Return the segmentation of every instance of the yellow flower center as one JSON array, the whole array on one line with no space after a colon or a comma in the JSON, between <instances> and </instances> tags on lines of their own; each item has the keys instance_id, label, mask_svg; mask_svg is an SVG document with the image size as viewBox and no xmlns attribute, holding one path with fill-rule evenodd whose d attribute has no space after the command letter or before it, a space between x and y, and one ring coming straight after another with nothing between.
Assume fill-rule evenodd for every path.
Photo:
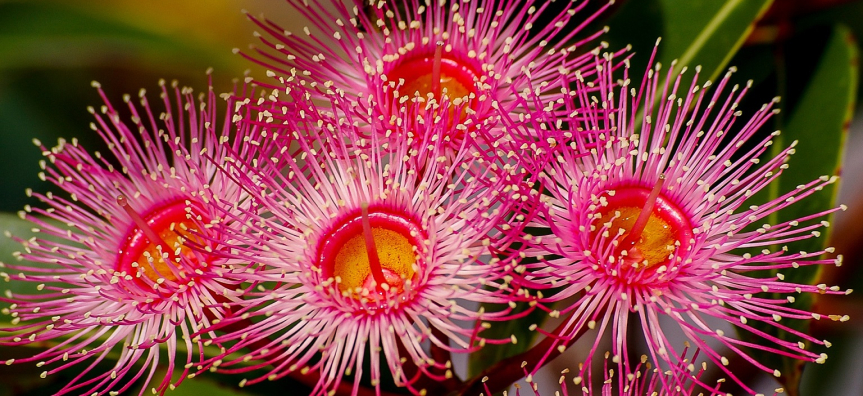
<instances>
[{"instance_id":1,"label":"yellow flower center","mask_svg":"<svg viewBox=\"0 0 863 396\"><path fill-rule=\"evenodd\" d=\"M661 176L652 190L636 186L627 186L608 191L605 197L607 204L600 209L598 220L593 223L594 230L593 241L600 237L607 240L616 240L615 257L619 259L621 269L632 268L638 270L653 268L668 264L673 257L688 250L694 235L692 228L686 215L677 205L663 195L664 176Z\"/></svg>"},{"instance_id":2,"label":"yellow flower center","mask_svg":"<svg viewBox=\"0 0 863 396\"><path fill-rule=\"evenodd\" d=\"M670 224L655 213L651 213L641 234L632 247L627 251L628 263L636 268L646 269L664 263L675 250L675 244L677 240L677 232ZM643 208L627 206L616 208L612 211L606 212L599 220L600 224L604 224L610 221L611 225L608 230L611 236L617 235L622 229L623 235L619 237L620 242L626 240ZM619 212L619 217L613 218Z\"/></svg>"},{"instance_id":3,"label":"yellow flower center","mask_svg":"<svg viewBox=\"0 0 863 396\"><path fill-rule=\"evenodd\" d=\"M410 240L399 232L388 228L372 228L372 234L383 274L390 288L402 289L404 280L413 278L416 259L416 253ZM367 288L374 278L365 241L364 234L354 236L342 245L335 258L333 275L341 280L339 287L341 291L360 292L363 288Z\"/></svg>"},{"instance_id":4,"label":"yellow flower center","mask_svg":"<svg viewBox=\"0 0 863 396\"><path fill-rule=\"evenodd\" d=\"M467 102L472 94L477 95L476 84L480 77L474 66L467 62L444 55L441 47L436 47L434 52L420 52L416 54L406 54L409 58L398 64L387 73L388 80L398 83L404 81L394 94L398 98L406 97L410 99L417 95L427 101L429 93L439 101L445 94L451 103L457 99ZM467 113L465 108L461 109L458 119L454 119L455 108L451 107L449 111L450 120L458 122L463 120Z\"/></svg>"},{"instance_id":5,"label":"yellow flower center","mask_svg":"<svg viewBox=\"0 0 863 396\"><path fill-rule=\"evenodd\" d=\"M208 266L209 257L199 251L193 250L192 245L204 246L207 242L202 238L196 222L189 218L189 215L202 216L195 205L187 205L186 200L182 199L149 210L142 216L133 210L123 196L118 201L132 218L132 225L124 242L120 247L116 270L132 276L139 285L148 285L140 278L143 277L154 283L162 283L166 281L181 281L188 278L197 269Z\"/></svg>"},{"instance_id":6,"label":"yellow flower center","mask_svg":"<svg viewBox=\"0 0 863 396\"><path fill-rule=\"evenodd\" d=\"M408 290L422 264L419 259L424 233L415 221L390 208L372 207L356 211L345 216L320 238L318 245L318 265L322 271L323 279L333 279L340 294L362 300L387 299Z\"/></svg>"}]
</instances>

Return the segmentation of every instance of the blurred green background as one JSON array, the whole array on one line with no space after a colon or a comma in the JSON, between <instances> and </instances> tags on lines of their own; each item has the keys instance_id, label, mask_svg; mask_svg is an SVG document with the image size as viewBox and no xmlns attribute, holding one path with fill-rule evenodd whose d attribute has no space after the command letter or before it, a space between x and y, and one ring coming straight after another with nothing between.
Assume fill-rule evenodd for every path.
<instances>
[{"instance_id":1,"label":"blurred green background","mask_svg":"<svg viewBox=\"0 0 863 396\"><path fill-rule=\"evenodd\" d=\"M205 69L213 67L216 92L225 92L249 69L252 76L263 78L263 70L231 52L232 48L245 48L256 40L252 35L254 27L239 10L265 14L287 28L305 24L286 3L276 0L62 0L0 1L0 210L0 228L24 236L28 227L10 214L33 202L25 198L24 189L47 190L49 185L38 180L40 154L31 142L36 137L49 146L59 137L76 138L92 149L104 150L89 126L91 119L85 108L102 104L90 82L97 79L116 104L124 93L135 93L143 87L155 93L157 79L178 80L200 92L206 89ZM863 290L861 259L863 240L863 166L859 153L863 148L863 125L850 119L860 94L856 37L863 37L863 0L619 0L593 28L612 27L605 39L613 50L632 43L635 53L633 70L642 70L658 36L663 37L658 58L668 67L673 59L680 59L676 67L702 65L704 78L715 78L732 65L739 67L735 82L754 81L753 90L742 107L749 114L776 95L782 95L781 113L772 126L784 132L777 147L801 140L787 177L780 184L785 190L821 174L841 173L844 178L838 197L852 209L835 217L831 243L845 256L845 266L820 273L801 273L802 279ZM818 311L851 314L852 323L818 323L810 331L835 343L826 366L806 366L801 394L863 394L863 331L855 322L863 319L863 300L854 294L844 298L823 298L814 302ZM0 396L49 394L65 376L44 380L37 378L41 370L29 365L0 366ZM261 386L237 390L238 377L207 376L180 387L174 394L238 395L269 394L285 386ZM830 206L838 191L833 190L786 214L807 213ZM754 370L747 370L747 381L766 391L779 386L774 380ZM28 348L0 349L0 358L30 354ZM14 245L5 240L0 245L0 261L8 260ZM797 393L797 377L791 376L785 385L791 393ZM840 141L851 145L843 167ZM572 368L576 361L563 358L553 365ZM511 347L500 356L517 353ZM776 362L793 368L794 362ZM556 386L556 373L549 381ZM592 8L604 2L592 1ZM470 364L483 365L475 359Z\"/></svg>"},{"instance_id":2,"label":"blurred green background","mask_svg":"<svg viewBox=\"0 0 863 396\"><path fill-rule=\"evenodd\" d=\"M123 93L137 93L143 86L153 93L158 79L177 80L200 91L206 89L205 69L213 66L217 92L230 91L232 78L241 77L250 64L231 52L232 47L246 47L252 40L251 25L240 11L244 8L261 11L267 8L285 10L284 4L259 0L227 1L186 1L68 0L64 1L0 1L0 136L3 142L0 151L4 170L0 175L0 211L18 211L26 202L24 188L31 187L39 189L46 187L36 177L40 155L30 142L35 137L51 146L58 137L76 137L91 144L90 118L85 106L100 105L100 99L90 85L91 80L100 81L109 97L118 102Z\"/></svg>"}]
</instances>

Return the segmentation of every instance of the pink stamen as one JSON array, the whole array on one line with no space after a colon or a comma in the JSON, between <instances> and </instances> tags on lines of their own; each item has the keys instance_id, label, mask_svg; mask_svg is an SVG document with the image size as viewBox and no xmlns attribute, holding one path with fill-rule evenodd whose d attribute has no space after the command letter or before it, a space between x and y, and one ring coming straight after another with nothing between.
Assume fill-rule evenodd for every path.
<instances>
[{"instance_id":1,"label":"pink stamen","mask_svg":"<svg viewBox=\"0 0 863 396\"><path fill-rule=\"evenodd\" d=\"M659 195L662 190L665 178L664 174L659 176L659 178L650 194L649 195L636 221L633 225L628 235L621 244L620 250L627 251L635 245L641 237L641 236L652 213Z\"/></svg>"},{"instance_id":2,"label":"pink stamen","mask_svg":"<svg viewBox=\"0 0 863 396\"><path fill-rule=\"evenodd\" d=\"M363 233L369 261L370 270L379 290L382 289L382 285L388 284L382 269L376 248L369 219L368 206L365 202L361 204Z\"/></svg>"},{"instance_id":3,"label":"pink stamen","mask_svg":"<svg viewBox=\"0 0 863 396\"><path fill-rule=\"evenodd\" d=\"M119 195L116 199L118 204L123 208L132 219L133 221L149 240L152 243L161 247L163 252L167 252L168 254L173 256L173 251L168 245L147 223L140 215L131 208L125 195Z\"/></svg>"},{"instance_id":4,"label":"pink stamen","mask_svg":"<svg viewBox=\"0 0 863 396\"><path fill-rule=\"evenodd\" d=\"M432 72L432 76L431 87L432 92L436 98L440 98L441 92L441 74L442 54L443 42L438 41L436 47L434 57Z\"/></svg>"}]
</instances>

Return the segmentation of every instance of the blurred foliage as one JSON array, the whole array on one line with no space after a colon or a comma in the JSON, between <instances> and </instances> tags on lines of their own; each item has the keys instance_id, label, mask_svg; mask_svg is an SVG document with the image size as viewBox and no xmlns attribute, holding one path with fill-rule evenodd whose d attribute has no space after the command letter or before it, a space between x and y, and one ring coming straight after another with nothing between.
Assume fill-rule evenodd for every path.
<instances>
[{"instance_id":1,"label":"blurred foliage","mask_svg":"<svg viewBox=\"0 0 863 396\"><path fill-rule=\"evenodd\" d=\"M525 314L524 318L500 322L489 322L491 327L481 333L483 337L489 339L506 339L512 336L516 336L517 344L488 344L476 352L470 354L468 361L468 378L478 375L496 363L506 358L525 352L533 345L538 333L530 330L530 325L543 323L547 319L548 313L539 309L535 309ZM507 308L501 304L482 304L487 312L496 312ZM512 313L522 313L530 309L527 303L520 302Z\"/></svg>"},{"instance_id":2,"label":"blurred foliage","mask_svg":"<svg viewBox=\"0 0 863 396\"><path fill-rule=\"evenodd\" d=\"M696 65L703 67L702 75L709 79L714 79L720 74L754 28L757 20L769 7L773 0L757 0L743 1L735 0L713 1L696 0L692 1L670 0L625 0L619 12L608 23L611 29L608 37L612 49L631 44L636 54L633 70L644 70L657 38L661 37L657 59L666 71L673 61L677 61L675 72L687 67L692 71Z\"/></svg>"},{"instance_id":3,"label":"blurred foliage","mask_svg":"<svg viewBox=\"0 0 863 396\"><path fill-rule=\"evenodd\" d=\"M31 142L34 137L51 146L58 137L75 137L92 150L105 150L88 126L91 119L85 108L101 101L89 81L99 80L111 99L119 102L122 93L155 88L158 78L177 79L201 92L206 87L205 69L213 66L217 93L232 89L231 78L241 77L245 69L259 70L230 51L253 42L252 26L239 11L244 7L255 12L264 11L284 25L298 22L285 3L260 0L216 2L205 0L151 0L146 2L127 0L60 0L0 1L0 147L4 170L0 175L0 212L13 212L34 201L23 195L26 187L45 192L50 186L37 178L41 155ZM778 149L799 139L798 153L775 190L781 193L822 174L834 174L841 157L841 147L857 89L856 45L850 37L863 35L863 0L620 0L598 23L612 27L606 38L612 50L632 43L635 53L633 70L644 70L657 37L663 37L657 56L667 69L673 59L679 60L676 68L702 66L703 79L714 78L731 65L739 66L738 80L753 79L752 93L742 106L744 111L759 107L778 93L783 96L783 113L774 120L783 134L774 146ZM238 390L236 376L212 375L186 382L173 394L248 395L304 388L289 380ZM50 394L68 373L55 376L51 382L37 378L40 370L28 364L0 369L0 395ZM832 207L835 187L780 215L780 220ZM0 216L0 228L22 237L30 236L29 226L10 214ZM515 348L472 357L475 373L491 360L518 352ZM776 362L784 367L786 385L793 393L798 381L792 362ZM0 261L10 262L10 252L18 249L18 244L4 238L0 243ZM524 328L540 320L532 314L520 321L509 322L506 329ZM28 348L3 349L3 356L32 353ZM799 271L795 276L813 280L818 274ZM851 341L840 339L833 341L836 349ZM803 308L812 302L802 298L797 301ZM816 244L793 249L817 250ZM517 346L528 347L526 334ZM832 371L819 368L826 377Z\"/></svg>"},{"instance_id":4,"label":"blurred foliage","mask_svg":"<svg viewBox=\"0 0 863 396\"><path fill-rule=\"evenodd\" d=\"M155 88L158 78L177 79L202 91L206 86L205 69L214 67L217 93L231 90L231 78L242 76L244 70L253 67L231 53L232 47L252 40L250 24L240 12L240 2L182 1L58 1L0 2L0 138L4 143L0 148L4 169L0 177L0 211L16 211L28 202L22 192L29 187L42 191L48 186L37 179L39 152L30 142L36 137L50 146L60 137L78 137L88 148L101 149L101 144L88 128L91 119L85 108L92 105L98 106L101 100L90 86L92 79L102 82L110 98L118 101L122 93L136 92L142 87Z\"/></svg>"},{"instance_id":5,"label":"blurred foliage","mask_svg":"<svg viewBox=\"0 0 863 396\"><path fill-rule=\"evenodd\" d=\"M842 25L829 29L823 29L772 50L777 70L773 75L779 92L789 99L783 111L789 115L774 118L776 128L782 132L775 140L766 156L773 157L794 141L798 142L796 155L792 156L789 168L783 172L781 177L760 195L753 198L755 204L772 199L820 177L828 177L839 173L844 152L843 148L856 98L857 84L857 50L849 30ZM836 205L837 184L833 184L771 216L768 223L775 224L831 209ZM802 362L759 351L752 352L770 367L778 368L783 374L780 380L791 395L796 395L803 368ZM808 284L818 284L823 267L817 266L783 271L786 281ZM787 243L790 252L823 250L826 246L832 228L821 229L822 237ZM789 305L799 309L810 310L814 302L813 295L798 295L795 302ZM798 337L765 325L755 325L760 329L781 338L796 342ZM787 320L784 324L793 329L809 333L810 321ZM746 333L742 335L748 340L761 344L761 337ZM801 224L802 227L825 219L821 218ZM795 62L799 59L814 59L818 62ZM785 298L775 294L772 298ZM833 215L825 220L832 221Z\"/></svg>"}]
</instances>

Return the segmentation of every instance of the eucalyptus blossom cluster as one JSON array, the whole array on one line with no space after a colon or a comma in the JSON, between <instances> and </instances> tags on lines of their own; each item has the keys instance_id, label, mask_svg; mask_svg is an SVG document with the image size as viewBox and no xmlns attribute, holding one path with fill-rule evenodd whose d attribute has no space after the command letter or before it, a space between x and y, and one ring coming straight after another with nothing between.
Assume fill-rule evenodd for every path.
<instances>
[{"instance_id":1,"label":"eucalyptus blossom cluster","mask_svg":"<svg viewBox=\"0 0 863 396\"><path fill-rule=\"evenodd\" d=\"M313 27L293 32L254 16L262 45L241 55L268 69L266 78L248 80L242 89L218 97L211 88L196 98L191 88L161 83L156 104L144 93L123 97L122 111L94 84L105 103L93 113L93 128L111 149L104 155L65 139L52 147L36 142L44 157L42 178L56 186L57 194L31 194L39 202L21 213L40 233L21 242L20 262L4 263L4 280L33 284L33 293L5 293L13 323L0 334L2 345L49 345L28 358L4 360L6 364L35 363L45 377L77 365L83 368L58 394L120 394L143 379L143 390L161 394L209 371L235 374L241 387L288 376L307 385L314 394L389 394L392 387L417 395L493 394L525 376L536 393L544 386L532 380L537 371L581 339L590 351L544 393L571 382L586 395L720 394L720 383L706 383L702 374L712 365L751 394L757 393L737 378L729 352L778 378L783 372L759 360L753 349L820 364L828 357L817 347L831 344L786 325L791 319L847 321L847 316L807 311L788 305L800 294L845 294L838 287L794 283L784 276L800 266L840 265L842 260L824 258L833 250L790 252L786 244L818 236L834 209L771 225L771 215L837 181L829 174L763 203L752 198L777 182L795 149L793 143L771 158L765 154L778 132L764 133L778 99L747 115L737 109L750 86L732 85L733 69L716 82L703 80L699 67L667 72L652 59L646 71L629 66L629 48L609 49L600 32L583 31L608 5L588 14L585 1L553 8L546 2L335 1L328 5L290 0L291 6L308 17ZM523 323L536 341L515 356L490 363L488 369L470 379L455 370L452 356L528 341L488 331L504 323ZM639 359L632 338L643 339L647 353ZM734 325L736 333L713 328L717 320ZM109 372L94 368L105 359L117 361ZM678 328L685 340L668 336L669 326ZM544 320L533 325L524 319L539 312Z\"/></svg>"}]
</instances>

